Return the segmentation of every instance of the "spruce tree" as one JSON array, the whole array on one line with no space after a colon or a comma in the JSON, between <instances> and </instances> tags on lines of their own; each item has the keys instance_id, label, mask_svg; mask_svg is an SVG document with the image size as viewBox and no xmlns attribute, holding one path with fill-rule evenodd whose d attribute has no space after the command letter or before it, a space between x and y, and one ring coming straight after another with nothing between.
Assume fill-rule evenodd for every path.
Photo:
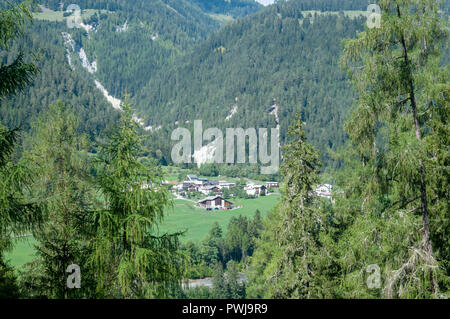
<instances>
[{"instance_id":1,"label":"spruce tree","mask_svg":"<svg viewBox=\"0 0 450 319\"><path fill-rule=\"evenodd\" d=\"M29 232L35 224L39 222L39 208L32 203L25 202L25 193L31 178L31 173L24 162L12 162L11 157L15 150L19 129L9 129L0 123L0 278L0 293L2 297L13 297L19 295L15 281L15 277L11 269L4 260L4 251L12 247L11 237ZM0 107L4 106L5 98L16 93L27 86L37 72L36 66L32 63L25 63L25 54L21 51L11 64L0 63ZM30 1L25 1L15 6L10 5L7 9L0 10L0 53L8 52L11 44L20 34L26 22L32 19Z\"/></svg>"},{"instance_id":2,"label":"spruce tree","mask_svg":"<svg viewBox=\"0 0 450 319\"><path fill-rule=\"evenodd\" d=\"M33 297L42 296L61 299L66 298L85 297L89 296L90 276L86 263L86 257L89 253L89 221L93 210L94 196L92 184L89 175L89 160L86 151L87 147L86 138L77 134L77 119L72 110L60 101L53 105L34 122L32 133L28 141L30 149L23 157L36 174L30 193L31 197L40 207L46 220L39 229L35 230L33 235L38 242L36 249L37 258L29 264L22 283L23 288L28 295ZM67 268L73 264L80 266L82 278L82 285L80 289L69 289L67 279L70 274L66 272Z\"/></svg>"},{"instance_id":3,"label":"spruce tree","mask_svg":"<svg viewBox=\"0 0 450 319\"><path fill-rule=\"evenodd\" d=\"M279 219L279 224L276 230L277 241L281 248L282 256L278 262L274 276L276 285L274 292L274 298L304 298L310 296L314 283L315 270L313 263L313 256L318 248L316 233L318 232L321 220L314 205L315 198L314 187L318 182L318 170L320 165L318 152L310 145L306 141L305 133L300 113L289 128L288 135L291 141L283 147L284 155L281 171L284 177L284 183L282 201L278 209Z\"/></svg>"},{"instance_id":4,"label":"spruce tree","mask_svg":"<svg viewBox=\"0 0 450 319\"><path fill-rule=\"evenodd\" d=\"M141 138L139 134L139 127L133 118L132 107L125 100L119 124L113 129L106 144L101 146L98 162L98 185L100 193L104 200L104 206L95 213L93 222L95 234L90 262L94 270L98 290L109 296L129 298L160 298L167 297L174 291L178 290L181 282L181 257L177 250L179 233L159 235L157 226L163 219L165 210L169 204L168 190L163 186L161 176L154 167L148 167L139 160L142 155Z\"/></svg>"},{"instance_id":5,"label":"spruce tree","mask_svg":"<svg viewBox=\"0 0 450 319\"><path fill-rule=\"evenodd\" d=\"M328 216L320 211L314 188L318 182L318 170L320 166L319 154L312 146L307 143L300 112L294 120L288 131L289 141L283 149L283 163L281 169L284 179L281 202L269 216L265 223L261 238L257 243L257 248L250 265L250 283L248 291L250 297L289 298L307 298L330 297L324 274L333 262L330 258L329 249L322 247L322 238L326 230Z\"/></svg>"}]
</instances>

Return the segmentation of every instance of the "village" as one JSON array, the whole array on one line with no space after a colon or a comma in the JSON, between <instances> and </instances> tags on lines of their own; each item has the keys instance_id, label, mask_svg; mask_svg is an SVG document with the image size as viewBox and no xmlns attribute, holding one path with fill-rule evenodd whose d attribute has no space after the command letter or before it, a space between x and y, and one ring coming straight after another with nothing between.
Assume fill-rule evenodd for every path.
<instances>
[{"instance_id":1,"label":"village","mask_svg":"<svg viewBox=\"0 0 450 319\"><path fill-rule=\"evenodd\" d=\"M224 180L210 180L207 178L198 177L198 175L188 174L183 182L171 181L166 181L174 197L178 199L198 199L195 206L208 210L229 210L241 207L233 204L232 198L240 197L244 196L248 198L255 198L268 195L275 192L279 187L279 183L274 181L266 182L262 184L258 184L249 181L244 186L235 182L231 182Z\"/></svg>"},{"instance_id":2,"label":"village","mask_svg":"<svg viewBox=\"0 0 450 319\"><path fill-rule=\"evenodd\" d=\"M192 174L188 174L183 182L173 181L165 181L175 198L180 199L184 199L195 200L196 206L208 210L230 210L242 207L233 204L233 198L241 197L250 198L257 198L275 193L279 193L280 186L278 182L272 181L256 183L251 181L241 184L224 180L212 180ZM318 186L315 191L317 196L326 198L332 200L332 185L324 184Z\"/></svg>"}]
</instances>

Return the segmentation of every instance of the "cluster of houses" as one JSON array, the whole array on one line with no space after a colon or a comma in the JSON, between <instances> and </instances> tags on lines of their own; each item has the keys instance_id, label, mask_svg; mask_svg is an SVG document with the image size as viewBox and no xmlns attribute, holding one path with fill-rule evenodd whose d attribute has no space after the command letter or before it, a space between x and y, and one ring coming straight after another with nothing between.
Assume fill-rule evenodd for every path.
<instances>
[{"instance_id":1,"label":"cluster of houses","mask_svg":"<svg viewBox=\"0 0 450 319\"><path fill-rule=\"evenodd\" d=\"M201 178L194 175L187 175L187 179L182 182L166 182L172 186L172 190L175 196L179 198L183 198L190 194L195 193L205 195L207 197L197 202L197 205L208 210L226 210L236 208L233 203L227 200L222 196L225 189L232 191L236 186L236 183L230 182L223 180L209 180L206 178ZM278 188L279 186L278 182L268 182L264 185L261 185L250 182L243 187L249 197L256 197L266 195L269 188ZM233 192L229 196L234 197Z\"/></svg>"},{"instance_id":2,"label":"cluster of houses","mask_svg":"<svg viewBox=\"0 0 450 319\"><path fill-rule=\"evenodd\" d=\"M177 198L184 198L189 194L195 194L207 196L203 199L199 200L196 205L207 210L228 210L238 208L230 201L224 198L223 195L225 189L230 190L230 197L235 197L233 191L236 187L236 183L230 182L223 180L209 180L206 178L201 178L191 174L192 175L187 175L187 179L183 182L167 181L166 183L172 186L172 191ZM251 197L257 197L266 195L271 188L279 188L279 182L267 182L264 184L256 184L252 182L248 182L242 189ZM327 198L333 202L332 191L332 185L326 184L322 184L315 189L315 193L317 196Z\"/></svg>"},{"instance_id":3,"label":"cluster of houses","mask_svg":"<svg viewBox=\"0 0 450 319\"><path fill-rule=\"evenodd\" d=\"M187 180L177 184L174 188L179 196L184 197L188 193L201 193L205 195L208 195L212 193L219 195L223 195L223 189L230 189L234 188L237 184L224 181L213 180L209 180L206 178L200 178L195 175L187 175Z\"/></svg>"},{"instance_id":4,"label":"cluster of houses","mask_svg":"<svg viewBox=\"0 0 450 319\"><path fill-rule=\"evenodd\" d=\"M264 185L258 185L251 182L248 182L245 187L244 185L244 190L245 190L248 196L257 197L266 195L268 187Z\"/></svg>"}]
</instances>

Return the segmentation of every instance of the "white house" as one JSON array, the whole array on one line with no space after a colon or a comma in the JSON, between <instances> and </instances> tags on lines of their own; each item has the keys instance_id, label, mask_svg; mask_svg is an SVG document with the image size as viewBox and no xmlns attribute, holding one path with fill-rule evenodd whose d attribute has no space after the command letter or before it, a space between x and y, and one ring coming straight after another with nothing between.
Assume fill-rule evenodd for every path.
<instances>
[{"instance_id":1,"label":"white house","mask_svg":"<svg viewBox=\"0 0 450 319\"><path fill-rule=\"evenodd\" d=\"M328 184L321 184L323 185L319 185L315 190L315 192L317 196L327 198L331 200L333 199L332 196L332 185Z\"/></svg>"},{"instance_id":2,"label":"white house","mask_svg":"<svg viewBox=\"0 0 450 319\"><path fill-rule=\"evenodd\" d=\"M245 189L248 196L254 196L254 197L267 194L266 193L267 187L264 185L247 184L246 189Z\"/></svg>"},{"instance_id":3,"label":"white house","mask_svg":"<svg viewBox=\"0 0 450 319\"><path fill-rule=\"evenodd\" d=\"M201 187L200 186L199 191L202 193L206 195L210 194L211 193L220 194L222 193L221 188L215 185L205 185Z\"/></svg>"},{"instance_id":4,"label":"white house","mask_svg":"<svg viewBox=\"0 0 450 319\"><path fill-rule=\"evenodd\" d=\"M236 185L235 183L224 181L219 181L219 187L222 188L230 189L235 187Z\"/></svg>"},{"instance_id":5,"label":"white house","mask_svg":"<svg viewBox=\"0 0 450 319\"><path fill-rule=\"evenodd\" d=\"M221 196L217 195L215 196L208 197L202 200L197 203L199 206L208 210L227 210L233 208L233 204L225 199Z\"/></svg>"},{"instance_id":6,"label":"white house","mask_svg":"<svg viewBox=\"0 0 450 319\"><path fill-rule=\"evenodd\" d=\"M269 188L279 188L279 183L277 182L272 181L270 182L266 182L266 187Z\"/></svg>"}]
</instances>

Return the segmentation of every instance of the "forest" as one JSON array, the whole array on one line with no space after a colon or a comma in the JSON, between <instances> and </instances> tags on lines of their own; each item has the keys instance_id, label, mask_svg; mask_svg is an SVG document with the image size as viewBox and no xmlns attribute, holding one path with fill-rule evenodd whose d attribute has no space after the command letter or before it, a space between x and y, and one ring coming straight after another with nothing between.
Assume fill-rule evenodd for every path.
<instances>
[{"instance_id":1,"label":"forest","mask_svg":"<svg viewBox=\"0 0 450 319\"><path fill-rule=\"evenodd\" d=\"M432 0L377 0L382 13L379 27L370 28L364 11L368 1L306 0L285 0L266 7L250 0L228 2L193 0L124 1L82 0L77 5L93 13L82 22L90 27L68 29L65 21L38 19L40 13L53 14L60 9L60 1L0 1L0 298L75 299L199 299L373 299L448 299L450 295L449 131L450 91L448 4ZM178 165L202 176L245 178L281 182L281 200L264 218L257 209L252 216L231 217L225 229L215 222L203 240L183 242L184 232L160 232L160 227L174 203L165 175L170 164L170 133L178 126L192 129L194 119L201 119L211 127L281 127L281 165L279 174L262 176L258 165ZM36 240L34 260L16 269L7 258L18 238L31 235ZM316 189L325 182L332 184L332 199L317 196ZM69 269L82 272L81 286L75 279L74 288L68 284ZM212 281L210 286L188 286L197 280ZM99 89L100 82L113 99ZM120 108L114 107L114 98L120 102Z\"/></svg>"}]
</instances>

